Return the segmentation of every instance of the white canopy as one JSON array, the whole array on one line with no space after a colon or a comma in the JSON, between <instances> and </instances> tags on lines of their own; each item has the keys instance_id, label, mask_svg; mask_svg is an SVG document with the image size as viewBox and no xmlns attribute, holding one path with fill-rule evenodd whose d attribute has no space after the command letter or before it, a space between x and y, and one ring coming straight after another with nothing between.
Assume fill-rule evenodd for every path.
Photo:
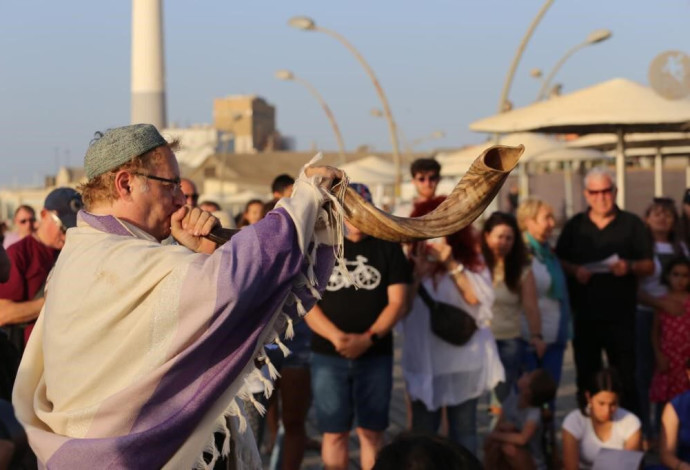
<instances>
[{"instance_id":1,"label":"white canopy","mask_svg":"<svg viewBox=\"0 0 690 470\"><path fill-rule=\"evenodd\" d=\"M372 155L356 161L344 165L340 167L348 176L351 182L363 183L371 186L383 184L395 184L395 167L393 163L378 157Z\"/></svg>"},{"instance_id":2,"label":"white canopy","mask_svg":"<svg viewBox=\"0 0 690 470\"><path fill-rule=\"evenodd\" d=\"M622 78L617 78L561 96L476 121L470 124L470 129L481 132L503 133L527 131L535 131L553 133L615 133L621 129L625 132L675 132L685 130L684 126L690 121L690 100L668 100L660 96L650 88Z\"/></svg>"},{"instance_id":3,"label":"white canopy","mask_svg":"<svg viewBox=\"0 0 690 470\"><path fill-rule=\"evenodd\" d=\"M529 131L534 132L587 134L592 133L617 133L616 172L618 189L618 204L623 208L625 204L625 189L624 133L675 132L687 131L687 124L690 120L690 100L667 100L649 88L627 80L618 78L564 95L477 121L471 124L470 128L475 131L499 133Z\"/></svg>"},{"instance_id":4,"label":"white canopy","mask_svg":"<svg viewBox=\"0 0 690 470\"><path fill-rule=\"evenodd\" d=\"M533 133L513 133L501 137L498 143L503 145L516 146L521 144L525 146L525 152L520 160L520 164L593 160L604 160L610 158L605 153L595 150L588 149L568 148L566 143L549 136ZM436 159L442 166L442 175L447 176L464 174L476 157L488 148L495 144L492 140L481 144L465 148L455 152L445 152L437 154Z\"/></svg>"}]
</instances>

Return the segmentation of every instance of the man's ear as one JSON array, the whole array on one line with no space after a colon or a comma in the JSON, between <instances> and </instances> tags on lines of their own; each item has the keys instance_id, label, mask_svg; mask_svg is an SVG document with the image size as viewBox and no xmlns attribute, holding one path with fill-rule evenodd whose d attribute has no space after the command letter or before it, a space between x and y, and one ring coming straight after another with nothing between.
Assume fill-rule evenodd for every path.
<instances>
[{"instance_id":1,"label":"man's ear","mask_svg":"<svg viewBox=\"0 0 690 470\"><path fill-rule=\"evenodd\" d=\"M131 198L131 193L134 181L133 180L133 174L125 170L121 170L116 173L114 181L114 186L119 198L127 200Z\"/></svg>"}]
</instances>

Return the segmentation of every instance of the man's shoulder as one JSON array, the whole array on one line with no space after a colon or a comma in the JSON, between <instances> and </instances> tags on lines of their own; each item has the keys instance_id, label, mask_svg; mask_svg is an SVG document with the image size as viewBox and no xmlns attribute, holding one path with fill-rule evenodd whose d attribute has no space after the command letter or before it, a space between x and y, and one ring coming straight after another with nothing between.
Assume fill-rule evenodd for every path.
<instances>
[{"instance_id":1,"label":"man's shoulder","mask_svg":"<svg viewBox=\"0 0 690 470\"><path fill-rule=\"evenodd\" d=\"M31 235L24 237L11 245L6 251L10 260L14 262L19 259L24 259L40 249L43 245Z\"/></svg>"},{"instance_id":2,"label":"man's shoulder","mask_svg":"<svg viewBox=\"0 0 690 470\"><path fill-rule=\"evenodd\" d=\"M628 224L632 224L637 225L644 226L644 223L640 217L635 213L624 210L619 209L617 215L620 220Z\"/></svg>"},{"instance_id":3,"label":"man's shoulder","mask_svg":"<svg viewBox=\"0 0 690 470\"><path fill-rule=\"evenodd\" d=\"M583 211L576 214L566 221L565 226L575 226L587 221L588 216L588 212L587 211Z\"/></svg>"}]
</instances>

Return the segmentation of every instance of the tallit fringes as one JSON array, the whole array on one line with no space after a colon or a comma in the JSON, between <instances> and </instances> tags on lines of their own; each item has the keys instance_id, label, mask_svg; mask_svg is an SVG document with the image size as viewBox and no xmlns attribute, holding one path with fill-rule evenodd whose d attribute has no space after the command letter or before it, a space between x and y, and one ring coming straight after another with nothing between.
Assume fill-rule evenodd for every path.
<instances>
[{"instance_id":1,"label":"tallit fringes","mask_svg":"<svg viewBox=\"0 0 690 470\"><path fill-rule=\"evenodd\" d=\"M285 332L284 337L286 340L290 340L294 338L294 327L292 318L284 314L282 315L285 315L287 324Z\"/></svg>"},{"instance_id":2,"label":"tallit fringes","mask_svg":"<svg viewBox=\"0 0 690 470\"><path fill-rule=\"evenodd\" d=\"M258 401L253 395L250 395L250 400L249 400L253 405L257 411L261 416L265 416L266 410L265 406Z\"/></svg>"},{"instance_id":3,"label":"tallit fringes","mask_svg":"<svg viewBox=\"0 0 690 470\"><path fill-rule=\"evenodd\" d=\"M274 341L281 351L283 353L284 357L288 357L291 351L290 351L288 347L283 344L279 337L276 337Z\"/></svg>"},{"instance_id":4,"label":"tallit fringes","mask_svg":"<svg viewBox=\"0 0 690 470\"><path fill-rule=\"evenodd\" d=\"M277 369L268 356L265 356L264 362L266 365L268 369L269 377L273 380L275 380L281 376Z\"/></svg>"}]
</instances>

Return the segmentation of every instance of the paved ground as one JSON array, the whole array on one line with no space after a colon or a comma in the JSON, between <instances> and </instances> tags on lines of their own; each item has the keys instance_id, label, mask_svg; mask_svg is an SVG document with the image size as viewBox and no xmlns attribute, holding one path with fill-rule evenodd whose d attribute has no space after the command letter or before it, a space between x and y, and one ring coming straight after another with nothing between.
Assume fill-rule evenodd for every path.
<instances>
[{"instance_id":1,"label":"paved ground","mask_svg":"<svg viewBox=\"0 0 690 470\"><path fill-rule=\"evenodd\" d=\"M404 383L400 363L401 349L396 341L393 392L390 413L391 424L386 433L387 442L406 428L406 413L404 399ZM575 392L575 374L571 347L568 347L564 362L563 378L558 391L557 402L557 424L559 428L566 414L576 407ZM478 416L478 430L481 441L488 432L490 417L488 410L488 395L480 401ZM308 451L304 459L302 468L306 470L316 470L322 468L320 456L316 451ZM359 450L356 435L353 431L350 438L350 469L360 469L359 462ZM313 413L310 411L307 424L307 430L310 437L319 438ZM264 467L268 468L268 457L264 457Z\"/></svg>"}]
</instances>

